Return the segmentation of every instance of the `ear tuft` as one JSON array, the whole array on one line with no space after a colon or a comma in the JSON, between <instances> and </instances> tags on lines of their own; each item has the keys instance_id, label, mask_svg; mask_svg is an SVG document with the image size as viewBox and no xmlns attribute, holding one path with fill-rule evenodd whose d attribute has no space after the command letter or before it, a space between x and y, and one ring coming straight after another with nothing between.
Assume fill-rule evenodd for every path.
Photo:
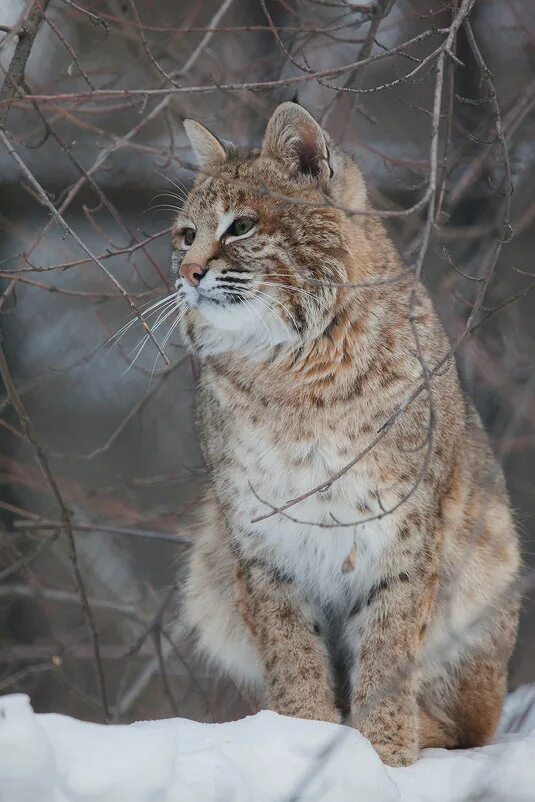
<instances>
[{"instance_id":1,"label":"ear tuft","mask_svg":"<svg viewBox=\"0 0 535 802\"><path fill-rule=\"evenodd\" d=\"M321 128L314 118L301 106L292 101L287 101L278 106L268 123L262 147L261 154L284 162L289 166L304 174L310 175L316 178L328 178L331 173L329 162L329 154L325 135Z\"/></svg>"},{"instance_id":2,"label":"ear tuft","mask_svg":"<svg viewBox=\"0 0 535 802\"><path fill-rule=\"evenodd\" d=\"M227 151L220 141L202 124L192 119L185 119L183 123L187 135L198 162L201 169L208 171L215 168L225 162L228 157Z\"/></svg>"}]
</instances>

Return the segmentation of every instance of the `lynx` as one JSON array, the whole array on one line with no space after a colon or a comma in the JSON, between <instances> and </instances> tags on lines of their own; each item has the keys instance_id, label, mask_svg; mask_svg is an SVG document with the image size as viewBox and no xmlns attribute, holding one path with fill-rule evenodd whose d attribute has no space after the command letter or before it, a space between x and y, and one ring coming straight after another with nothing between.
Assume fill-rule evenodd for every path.
<instances>
[{"instance_id":1,"label":"lynx","mask_svg":"<svg viewBox=\"0 0 535 802\"><path fill-rule=\"evenodd\" d=\"M272 113L259 151L243 152L222 142L197 121L184 124L201 169L174 225L172 254L183 335L200 362L197 421L211 483L203 500L185 588L183 610L203 653L221 670L279 714L351 724L369 738L382 759L392 766L410 765L425 746L468 747L486 744L495 732L506 686L507 665L517 630L519 549L505 484L474 406L463 394L447 338L426 291L403 262L370 204L359 168L300 105L286 101Z\"/></svg>"}]
</instances>

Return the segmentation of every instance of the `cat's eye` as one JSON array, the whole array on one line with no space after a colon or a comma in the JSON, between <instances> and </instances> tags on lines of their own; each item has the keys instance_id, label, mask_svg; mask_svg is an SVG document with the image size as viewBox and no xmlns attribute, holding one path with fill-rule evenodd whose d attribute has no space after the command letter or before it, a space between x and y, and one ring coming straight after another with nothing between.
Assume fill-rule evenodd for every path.
<instances>
[{"instance_id":1,"label":"cat's eye","mask_svg":"<svg viewBox=\"0 0 535 802\"><path fill-rule=\"evenodd\" d=\"M234 220L227 230L225 234L232 236L241 236L249 232L255 226L256 222L255 218L245 217L241 217Z\"/></svg>"},{"instance_id":2,"label":"cat's eye","mask_svg":"<svg viewBox=\"0 0 535 802\"><path fill-rule=\"evenodd\" d=\"M184 244L188 247L192 245L195 239L196 234L195 229L191 228L186 228L183 233L184 240Z\"/></svg>"}]
</instances>

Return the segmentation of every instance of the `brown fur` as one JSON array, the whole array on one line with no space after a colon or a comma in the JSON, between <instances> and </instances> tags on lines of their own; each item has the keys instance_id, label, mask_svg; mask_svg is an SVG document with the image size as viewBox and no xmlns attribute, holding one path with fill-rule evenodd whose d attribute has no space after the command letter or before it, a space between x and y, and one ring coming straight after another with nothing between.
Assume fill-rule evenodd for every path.
<instances>
[{"instance_id":1,"label":"brown fur","mask_svg":"<svg viewBox=\"0 0 535 802\"><path fill-rule=\"evenodd\" d=\"M408 406L404 403L422 382L422 359L431 371L448 352L449 344L426 292L404 268L379 219L357 213L370 210L359 171L301 107L284 103L271 118L260 154L245 154L226 149L200 125L188 122L188 132L203 169L176 223L174 266L191 262L205 270L198 288L179 278L177 285L184 309L183 330L202 365L198 403L201 440L212 480L192 556L185 594L185 616L197 633L201 648L220 668L265 696L265 702L280 713L337 722L344 710L390 765L408 765L424 746L471 746L486 743L494 733L505 688L506 669L517 627L518 544L504 482L473 406L463 397L454 363L447 363L431 377L431 402L425 389ZM241 239L224 229L233 217L254 218L255 228ZM286 511L255 521L287 501L323 483L325 487ZM185 228L195 228L195 239L189 250L183 244ZM359 453L360 457L348 471L343 467Z\"/></svg>"}]
</instances>

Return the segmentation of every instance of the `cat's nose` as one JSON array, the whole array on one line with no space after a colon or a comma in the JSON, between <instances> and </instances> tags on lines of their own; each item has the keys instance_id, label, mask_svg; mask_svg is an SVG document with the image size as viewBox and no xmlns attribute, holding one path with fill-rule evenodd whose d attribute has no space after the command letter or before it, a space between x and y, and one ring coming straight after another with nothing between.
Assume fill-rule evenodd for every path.
<instances>
[{"instance_id":1,"label":"cat's nose","mask_svg":"<svg viewBox=\"0 0 535 802\"><path fill-rule=\"evenodd\" d=\"M183 263L180 268L179 273L191 286L196 287L199 285L201 279L206 272L207 268L195 263Z\"/></svg>"}]
</instances>

